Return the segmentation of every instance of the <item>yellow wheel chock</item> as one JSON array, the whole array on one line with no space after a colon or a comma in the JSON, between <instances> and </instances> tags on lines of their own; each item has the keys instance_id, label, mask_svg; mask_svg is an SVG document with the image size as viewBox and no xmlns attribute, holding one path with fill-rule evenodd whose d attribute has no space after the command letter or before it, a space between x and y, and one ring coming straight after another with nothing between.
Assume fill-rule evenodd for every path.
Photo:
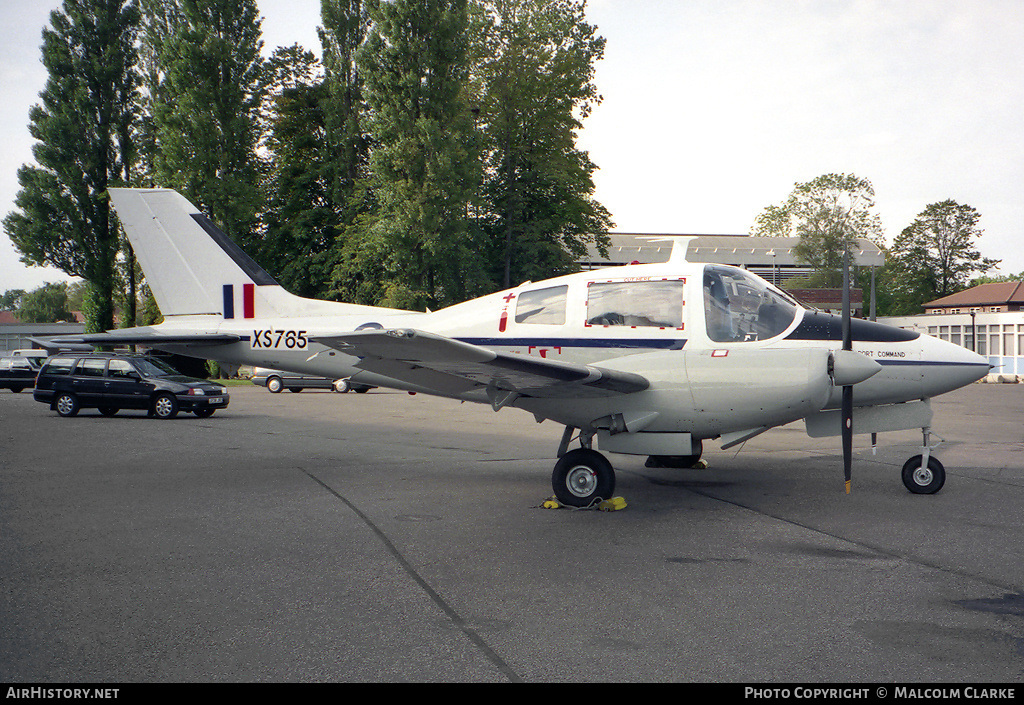
<instances>
[{"instance_id":1,"label":"yellow wheel chock","mask_svg":"<svg viewBox=\"0 0 1024 705\"><path fill-rule=\"evenodd\" d=\"M594 509L607 512L614 511L618 511L624 509L628 506L626 501L621 495L607 500L603 500L595 504L588 507L569 507L560 503L555 497L548 498L540 507L547 509L559 509L563 508L574 509Z\"/></svg>"}]
</instances>

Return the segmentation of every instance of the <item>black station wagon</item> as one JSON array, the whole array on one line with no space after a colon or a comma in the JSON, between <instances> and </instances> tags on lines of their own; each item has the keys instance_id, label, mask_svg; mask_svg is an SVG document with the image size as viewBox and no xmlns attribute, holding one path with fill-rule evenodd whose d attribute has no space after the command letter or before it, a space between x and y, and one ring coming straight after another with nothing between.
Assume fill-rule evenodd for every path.
<instances>
[{"instance_id":1,"label":"black station wagon","mask_svg":"<svg viewBox=\"0 0 1024 705\"><path fill-rule=\"evenodd\" d=\"M89 353L65 353L50 357L39 371L33 396L35 400L48 404L62 416L75 416L81 408L97 408L103 415L112 416L122 409L147 410L150 415L163 419L172 419L181 411L188 411L205 418L228 406L229 397L223 386L204 380L183 376L163 361L155 358L131 354Z\"/></svg>"}]
</instances>

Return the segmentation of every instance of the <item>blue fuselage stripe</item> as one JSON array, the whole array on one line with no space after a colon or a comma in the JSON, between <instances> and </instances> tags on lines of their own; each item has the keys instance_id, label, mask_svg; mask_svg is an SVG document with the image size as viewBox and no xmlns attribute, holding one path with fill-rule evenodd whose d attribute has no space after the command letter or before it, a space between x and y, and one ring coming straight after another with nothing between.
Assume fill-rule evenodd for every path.
<instances>
[{"instance_id":1,"label":"blue fuselage stripe","mask_svg":"<svg viewBox=\"0 0 1024 705\"><path fill-rule=\"evenodd\" d=\"M615 338L594 339L584 338L490 338L462 337L457 339L463 342L479 346L570 348L614 348L676 350L680 350L686 345L687 339L637 339Z\"/></svg>"}]
</instances>

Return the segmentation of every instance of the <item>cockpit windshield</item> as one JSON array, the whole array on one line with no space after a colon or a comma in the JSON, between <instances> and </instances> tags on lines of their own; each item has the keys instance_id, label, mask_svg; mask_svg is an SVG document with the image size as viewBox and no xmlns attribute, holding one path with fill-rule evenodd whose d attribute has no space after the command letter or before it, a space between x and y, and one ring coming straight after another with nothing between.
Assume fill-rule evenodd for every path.
<instances>
[{"instance_id":1,"label":"cockpit windshield","mask_svg":"<svg viewBox=\"0 0 1024 705\"><path fill-rule=\"evenodd\" d=\"M766 282L741 269L713 265L709 265L704 269L703 282L704 303L707 334L713 342L741 342L765 340L782 334L793 321L799 307L794 301L780 292L769 287Z\"/></svg>"}]
</instances>

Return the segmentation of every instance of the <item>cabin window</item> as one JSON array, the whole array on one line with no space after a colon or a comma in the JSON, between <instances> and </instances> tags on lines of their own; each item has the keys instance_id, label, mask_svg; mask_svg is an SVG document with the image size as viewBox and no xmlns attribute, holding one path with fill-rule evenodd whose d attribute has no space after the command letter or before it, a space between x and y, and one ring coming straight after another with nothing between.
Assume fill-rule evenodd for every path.
<instances>
[{"instance_id":1,"label":"cabin window","mask_svg":"<svg viewBox=\"0 0 1024 705\"><path fill-rule=\"evenodd\" d=\"M792 323L798 310L798 305L786 295L773 288L765 281L741 269L712 265L705 267L703 282L703 292L707 333L710 339L717 342L740 342L765 340L782 334Z\"/></svg>"},{"instance_id":2,"label":"cabin window","mask_svg":"<svg viewBox=\"0 0 1024 705\"><path fill-rule=\"evenodd\" d=\"M684 280L592 282L588 287L587 325L598 326L654 327L679 329L683 328Z\"/></svg>"},{"instance_id":3,"label":"cabin window","mask_svg":"<svg viewBox=\"0 0 1024 705\"><path fill-rule=\"evenodd\" d=\"M564 325L566 320L566 310L567 286L558 286L524 292L519 295L516 306L515 323L558 325Z\"/></svg>"}]
</instances>

